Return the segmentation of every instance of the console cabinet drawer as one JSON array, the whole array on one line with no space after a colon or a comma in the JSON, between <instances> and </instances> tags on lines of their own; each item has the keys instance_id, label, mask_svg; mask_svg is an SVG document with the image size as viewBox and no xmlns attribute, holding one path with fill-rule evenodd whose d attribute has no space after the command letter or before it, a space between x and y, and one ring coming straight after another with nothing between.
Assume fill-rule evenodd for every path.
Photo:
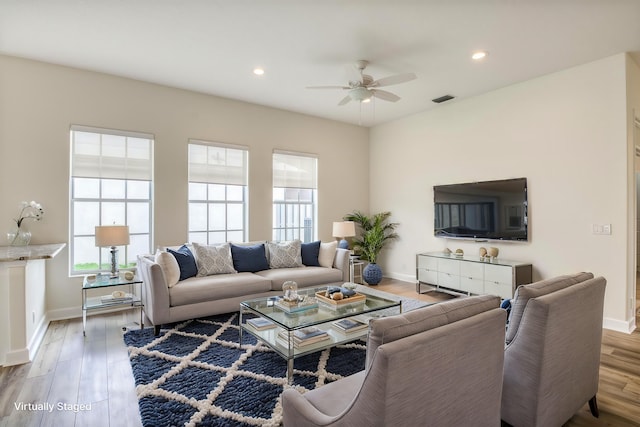
<instances>
[{"instance_id":1,"label":"console cabinet drawer","mask_svg":"<svg viewBox=\"0 0 640 427\"><path fill-rule=\"evenodd\" d=\"M474 294L481 294L485 293L484 290L484 282L482 278L460 277L460 289L466 292Z\"/></svg>"},{"instance_id":2,"label":"console cabinet drawer","mask_svg":"<svg viewBox=\"0 0 640 427\"><path fill-rule=\"evenodd\" d=\"M438 272L438 281L437 285L439 286L456 289L460 288L460 276L445 272Z\"/></svg>"},{"instance_id":3,"label":"console cabinet drawer","mask_svg":"<svg viewBox=\"0 0 640 427\"><path fill-rule=\"evenodd\" d=\"M512 285L502 283L490 282L484 281L484 294L497 295L504 299L512 298L513 294Z\"/></svg>"},{"instance_id":4,"label":"console cabinet drawer","mask_svg":"<svg viewBox=\"0 0 640 427\"><path fill-rule=\"evenodd\" d=\"M460 276L463 277L478 279L483 280L484 276L484 265L480 263L470 262L459 262L460 266Z\"/></svg>"},{"instance_id":5,"label":"console cabinet drawer","mask_svg":"<svg viewBox=\"0 0 640 427\"><path fill-rule=\"evenodd\" d=\"M417 265L418 269L425 269L430 270L437 271L438 263L438 259L436 258L425 256L418 256L417 261Z\"/></svg>"},{"instance_id":6,"label":"console cabinet drawer","mask_svg":"<svg viewBox=\"0 0 640 427\"><path fill-rule=\"evenodd\" d=\"M433 270L434 271L423 269L419 269L418 272L418 280L421 282L429 284L436 285L438 284L438 275L437 271Z\"/></svg>"},{"instance_id":7,"label":"console cabinet drawer","mask_svg":"<svg viewBox=\"0 0 640 427\"><path fill-rule=\"evenodd\" d=\"M456 260L446 259L438 259L438 271L440 272L452 274L458 276L460 275L460 262Z\"/></svg>"},{"instance_id":8,"label":"console cabinet drawer","mask_svg":"<svg viewBox=\"0 0 640 427\"><path fill-rule=\"evenodd\" d=\"M490 265L486 265L484 277L486 282L491 282L511 285L513 281L513 273L512 268L503 266Z\"/></svg>"}]
</instances>

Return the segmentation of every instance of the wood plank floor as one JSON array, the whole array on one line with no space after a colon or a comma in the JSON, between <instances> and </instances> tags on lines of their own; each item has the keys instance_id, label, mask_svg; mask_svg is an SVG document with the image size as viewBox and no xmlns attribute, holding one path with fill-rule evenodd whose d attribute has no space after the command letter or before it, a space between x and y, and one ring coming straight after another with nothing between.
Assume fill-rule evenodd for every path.
<instances>
[{"instance_id":1,"label":"wood plank floor","mask_svg":"<svg viewBox=\"0 0 640 427\"><path fill-rule=\"evenodd\" d=\"M133 378L122 336L122 325L130 325L139 318L136 310L92 316L88 319L87 336L83 337L81 319L51 322L40 350L33 362L19 366L0 368L0 427L72 426L115 427L141 425ZM599 397L600 419L592 418L586 405L564 426L610 426L621 427L640 426L640 332L626 334L605 330L603 336ZM426 301L445 300L452 297L442 293L416 294L414 285L385 278L376 289ZM49 404L55 406L52 411L17 409L15 405L20 404Z\"/></svg>"}]
</instances>

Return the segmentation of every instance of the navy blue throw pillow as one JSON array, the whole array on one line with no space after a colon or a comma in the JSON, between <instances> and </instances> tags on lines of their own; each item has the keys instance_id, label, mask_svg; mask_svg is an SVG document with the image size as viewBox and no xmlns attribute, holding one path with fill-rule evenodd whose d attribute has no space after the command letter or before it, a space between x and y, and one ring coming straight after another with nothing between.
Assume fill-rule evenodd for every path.
<instances>
[{"instance_id":1,"label":"navy blue throw pillow","mask_svg":"<svg viewBox=\"0 0 640 427\"><path fill-rule=\"evenodd\" d=\"M320 266L318 259L321 241L316 241L309 243L302 243L301 247L301 251L302 263L306 266Z\"/></svg>"},{"instance_id":2,"label":"navy blue throw pillow","mask_svg":"<svg viewBox=\"0 0 640 427\"><path fill-rule=\"evenodd\" d=\"M194 255L192 253L186 245L182 245L178 250L174 250L167 248L167 252L171 253L175 257L180 269L180 274L179 281L185 280L190 277L193 277L197 275L197 267Z\"/></svg>"},{"instance_id":3,"label":"navy blue throw pillow","mask_svg":"<svg viewBox=\"0 0 640 427\"><path fill-rule=\"evenodd\" d=\"M264 244L260 244L252 246L240 246L231 244L231 250L234 268L238 272L250 272L254 273L260 271L269 269L269 264L266 257L265 248Z\"/></svg>"}]
</instances>

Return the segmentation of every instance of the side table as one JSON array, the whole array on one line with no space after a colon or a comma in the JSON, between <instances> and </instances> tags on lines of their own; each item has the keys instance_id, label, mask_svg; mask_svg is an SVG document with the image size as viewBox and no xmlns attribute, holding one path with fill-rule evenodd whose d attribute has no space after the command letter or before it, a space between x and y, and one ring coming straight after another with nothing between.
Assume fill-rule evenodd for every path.
<instances>
[{"instance_id":1,"label":"side table","mask_svg":"<svg viewBox=\"0 0 640 427\"><path fill-rule=\"evenodd\" d=\"M122 277L111 278L108 274L106 275L85 276L83 281L82 294L83 328L83 335L86 336L86 320L88 311L93 310L121 307L140 308L140 324L142 330L144 328L143 317L143 302L134 292L134 287L142 285L142 281L135 278L131 280L127 280ZM111 287L127 287L128 289L119 295L115 292L109 295L90 297L87 295L89 290L105 288Z\"/></svg>"},{"instance_id":2,"label":"side table","mask_svg":"<svg viewBox=\"0 0 640 427\"><path fill-rule=\"evenodd\" d=\"M352 283L363 284L363 280L362 276L363 268L365 263L357 257L351 256L349 261L350 263L350 280Z\"/></svg>"}]
</instances>

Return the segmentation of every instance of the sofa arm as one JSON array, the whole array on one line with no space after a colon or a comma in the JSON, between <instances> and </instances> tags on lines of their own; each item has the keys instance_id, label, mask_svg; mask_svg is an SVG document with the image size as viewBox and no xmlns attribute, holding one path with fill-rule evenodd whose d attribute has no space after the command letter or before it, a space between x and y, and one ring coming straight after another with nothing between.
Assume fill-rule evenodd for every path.
<instances>
[{"instance_id":1,"label":"sofa arm","mask_svg":"<svg viewBox=\"0 0 640 427\"><path fill-rule=\"evenodd\" d=\"M337 248L335 257L334 262L334 267L342 271L342 281L346 282L350 281L350 251L346 249Z\"/></svg>"},{"instance_id":2,"label":"sofa arm","mask_svg":"<svg viewBox=\"0 0 640 427\"><path fill-rule=\"evenodd\" d=\"M170 305L169 291L161 267L147 256L139 255L137 269L139 275L142 282L142 295L145 314L155 326L159 326L170 321L169 309Z\"/></svg>"}]
</instances>

